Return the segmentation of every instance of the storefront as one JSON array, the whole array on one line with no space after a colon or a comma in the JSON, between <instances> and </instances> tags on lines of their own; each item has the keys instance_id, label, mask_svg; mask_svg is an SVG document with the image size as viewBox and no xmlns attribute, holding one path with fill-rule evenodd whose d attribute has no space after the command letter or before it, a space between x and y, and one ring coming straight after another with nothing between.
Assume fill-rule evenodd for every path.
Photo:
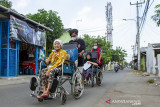
<instances>
[{"instance_id":1,"label":"storefront","mask_svg":"<svg viewBox=\"0 0 160 107\"><path fill-rule=\"evenodd\" d=\"M43 56L44 57L46 53L45 51L46 43L46 30L52 31L52 30L34 21L29 19L22 15L16 12L12 11L5 7L0 5L0 77L12 77L20 75L31 75L35 74L35 75L39 74L39 64L38 59Z\"/></svg>"}]
</instances>

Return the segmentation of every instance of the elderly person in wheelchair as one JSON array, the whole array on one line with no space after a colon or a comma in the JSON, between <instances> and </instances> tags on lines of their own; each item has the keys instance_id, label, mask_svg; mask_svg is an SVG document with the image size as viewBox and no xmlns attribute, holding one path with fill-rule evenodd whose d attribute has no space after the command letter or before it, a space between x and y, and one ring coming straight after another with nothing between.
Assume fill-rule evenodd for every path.
<instances>
[{"instance_id":1,"label":"elderly person in wheelchair","mask_svg":"<svg viewBox=\"0 0 160 107\"><path fill-rule=\"evenodd\" d=\"M67 58L67 52L63 50L62 51L62 47L63 45L61 40L55 40L53 44L55 51L54 51L50 54L48 59L45 60L45 64L49 66L46 68L42 69L40 76L40 77L42 81L43 90L43 94L42 94L38 96L37 97L37 98L48 97L49 97L49 88L53 79L56 78L57 75L62 72L62 65L63 61Z\"/></svg>"},{"instance_id":2,"label":"elderly person in wheelchair","mask_svg":"<svg viewBox=\"0 0 160 107\"><path fill-rule=\"evenodd\" d=\"M92 72L93 65L94 66L98 66L98 62L94 59L93 60L91 52L88 52L86 58L84 62L85 64L84 63L83 75L85 80L83 81L87 82L88 81L90 76L91 76Z\"/></svg>"}]
</instances>

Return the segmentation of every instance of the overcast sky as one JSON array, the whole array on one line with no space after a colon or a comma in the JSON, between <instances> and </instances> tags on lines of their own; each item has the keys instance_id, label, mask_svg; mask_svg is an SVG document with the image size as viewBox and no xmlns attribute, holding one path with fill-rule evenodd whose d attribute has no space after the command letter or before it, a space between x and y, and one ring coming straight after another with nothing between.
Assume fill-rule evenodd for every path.
<instances>
[{"instance_id":1,"label":"overcast sky","mask_svg":"<svg viewBox=\"0 0 160 107\"><path fill-rule=\"evenodd\" d=\"M59 16L60 16L65 28L78 28L79 30L79 35L87 34L96 36L98 35L105 36L107 21L106 23L105 6L106 6L108 1L111 1L113 10L113 43L114 49L116 46L120 46L127 51L128 55L126 59L129 63L132 59L133 52L131 46L135 44L136 36L136 22L132 20L128 21L124 21L121 19L136 19L136 6L130 6L130 2L135 3L136 3L137 0L10 0L13 4L13 8L17 10L20 13L26 15L24 14L31 13L36 13L38 9L43 9L57 11ZM152 21L151 17L154 13L154 8L156 4L160 4L160 0L154 0L154 1L150 8L149 9L147 16L147 20L146 22L143 30L140 37L141 41L141 47L147 46L149 42L150 43L160 43L160 27L158 28L155 23L156 22ZM140 17L142 16L144 9L145 4L143 4L140 8ZM140 1L142 2L144 0L139 0Z\"/></svg>"}]
</instances>

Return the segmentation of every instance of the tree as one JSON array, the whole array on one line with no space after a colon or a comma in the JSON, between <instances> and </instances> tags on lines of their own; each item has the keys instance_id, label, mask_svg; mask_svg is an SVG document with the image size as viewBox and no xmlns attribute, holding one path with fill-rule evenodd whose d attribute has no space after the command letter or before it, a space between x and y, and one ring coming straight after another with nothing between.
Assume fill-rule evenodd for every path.
<instances>
[{"instance_id":1,"label":"tree","mask_svg":"<svg viewBox=\"0 0 160 107\"><path fill-rule=\"evenodd\" d=\"M133 69L134 69L134 65L133 61L130 61L129 66Z\"/></svg>"},{"instance_id":2,"label":"tree","mask_svg":"<svg viewBox=\"0 0 160 107\"><path fill-rule=\"evenodd\" d=\"M111 61L114 62L112 61L120 63L125 60L125 58L127 55L126 51L120 47L116 47L116 50L112 49L112 46L110 42L106 42L106 38L104 37L99 36L95 37L96 36L89 36L88 34L84 34L86 35L83 35L83 39L85 42L87 53L89 50L90 52L93 47L93 45L96 41L101 49L102 49L103 53L102 52L103 63L107 64Z\"/></svg>"},{"instance_id":3,"label":"tree","mask_svg":"<svg viewBox=\"0 0 160 107\"><path fill-rule=\"evenodd\" d=\"M103 63L108 64L108 63L111 59L111 49L112 47L110 43L108 42L107 44L106 39L105 37L97 36L99 37L91 36L90 36L86 34L82 36L84 36L83 40L85 41L85 42L87 53L89 50L90 52L93 47L93 45L96 41L97 42L99 46L102 50L103 52L102 56L103 60Z\"/></svg>"},{"instance_id":4,"label":"tree","mask_svg":"<svg viewBox=\"0 0 160 107\"><path fill-rule=\"evenodd\" d=\"M157 23L157 26L160 26L160 4L159 4L155 6L156 11L155 9L155 16L154 14L151 18Z\"/></svg>"},{"instance_id":5,"label":"tree","mask_svg":"<svg viewBox=\"0 0 160 107\"><path fill-rule=\"evenodd\" d=\"M120 47L116 47L116 50L113 49L111 53L112 53L112 56L111 61L113 62L114 61L120 63L125 60L125 58L127 55L126 51Z\"/></svg>"},{"instance_id":6,"label":"tree","mask_svg":"<svg viewBox=\"0 0 160 107\"><path fill-rule=\"evenodd\" d=\"M37 13L36 14L32 14L30 13L26 15L29 18L50 28L53 29L53 32L48 31L46 32L47 36L47 43L46 41L47 49L47 55L53 48L53 41L57 38L61 36L63 31L63 27L62 20L61 21L60 16L56 15L59 14L55 11L50 10L48 11L47 11L43 9L39 9Z\"/></svg>"},{"instance_id":7,"label":"tree","mask_svg":"<svg viewBox=\"0 0 160 107\"><path fill-rule=\"evenodd\" d=\"M12 2L8 0L1 0L0 3L2 5L8 8L11 8L12 6Z\"/></svg>"},{"instance_id":8,"label":"tree","mask_svg":"<svg viewBox=\"0 0 160 107\"><path fill-rule=\"evenodd\" d=\"M125 67L128 67L129 65L129 63L125 61L124 64Z\"/></svg>"}]
</instances>

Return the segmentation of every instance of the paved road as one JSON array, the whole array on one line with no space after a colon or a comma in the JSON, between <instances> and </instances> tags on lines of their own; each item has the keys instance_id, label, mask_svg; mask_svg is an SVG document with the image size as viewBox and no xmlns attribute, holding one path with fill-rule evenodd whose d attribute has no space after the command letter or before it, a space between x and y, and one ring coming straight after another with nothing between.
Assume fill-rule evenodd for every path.
<instances>
[{"instance_id":1,"label":"paved road","mask_svg":"<svg viewBox=\"0 0 160 107\"><path fill-rule=\"evenodd\" d=\"M124 70L122 71L117 72L119 73L111 72L107 72L103 73L104 78L103 79L102 86L96 86L92 88L90 85L85 86L85 90L81 98L77 100L76 100L70 95L67 96L67 100L65 105L61 105L59 97L55 99L51 100L46 100L42 102L41 103L37 101L37 99L30 97L30 95L29 84L12 85L6 86L1 86L0 89L0 107L58 107L90 107L95 104L97 100L101 98L104 94L105 93L107 93L107 91L113 88L116 84L120 82L120 80L124 78L127 71L131 71L129 70ZM69 83L67 83L64 85L65 89L67 89L70 93L70 87Z\"/></svg>"}]
</instances>

